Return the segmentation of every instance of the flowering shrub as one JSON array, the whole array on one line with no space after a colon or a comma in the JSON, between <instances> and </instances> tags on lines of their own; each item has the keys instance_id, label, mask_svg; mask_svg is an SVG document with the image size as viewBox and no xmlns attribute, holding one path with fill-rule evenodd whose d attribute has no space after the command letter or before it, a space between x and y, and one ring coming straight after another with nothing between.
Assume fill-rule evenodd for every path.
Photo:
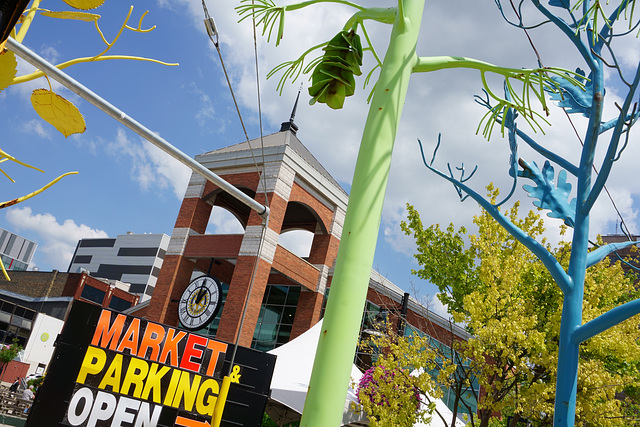
<instances>
[{"instance_id":1,"label":"flowering shrub","mask_svg":"<svg viewBox=\"0 0 640 427\"><path fill-rule=\"evenodd\" d=\"M360 403L369 416L371 426L388 426L400 427L413 425L421 408L420 392L418 388L413 385L413 379L406 370L392 370L379 365L372 367L365 371L358 384L356 392Z\"/></svg>"}]
</instances>

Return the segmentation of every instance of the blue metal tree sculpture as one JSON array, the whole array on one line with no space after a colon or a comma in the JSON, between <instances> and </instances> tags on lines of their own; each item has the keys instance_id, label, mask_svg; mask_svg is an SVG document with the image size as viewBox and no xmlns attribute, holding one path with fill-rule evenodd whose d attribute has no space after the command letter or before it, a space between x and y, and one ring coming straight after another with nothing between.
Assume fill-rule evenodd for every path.
<instances>
[{"instance_id":1,"label":"blue metal tree sculpture","mask_svg":"<svg viewBox=\"0 0 640 427\"><path fill-rule=\"evenodd\" d=\"M618 160L630 137L630 130L639 116L634 100L640 80L640 63L633 70L626 70L620 65L613 48L618 38L627 35L636 36L640 22L632 22L635 0L622 0L613 5L591 0L549 0L546 6L538 0L531 0L531 4L545 17L545 24L554 25L575 47L585 62L588 74L578 68L575 76L582 76L584 89L560 78L553 78L562 88L561 93L552 94L551 99L568 114L582 114L588 121L582 137L583 147L576 159L565 159L519 128L516 123L520 117L532 124L531 117L520 116L512 109L501 105L492 106L489 99L477 99L490 110L483 122L483 132L488 138L495 124L507 131L510 153L509 173L513 180L512 192L502 201L494 205L469 187L467 182L469 177L455 178L449 166L447 174L433 167L436 152L428 163L424 158L426 167L453 184L461 198L471 197L485 209L506 229L542 261L564 294L559 346L554 425L566 427L574 424L579 360L579 347L581 343L640 312L640 299L626 303L584 324L582 320L585 270L603 259L612 252L635 243L631 241L603 246L593 250L589 249L589 215L611 172L613 164ZM533 204L548 211L550 217L562 219L567 226L573 227L572 248L569 267L566 271L541 243L527 235L500 213L499 206L512 196L519 178L534 183L523 187L530 197L537 199ZM605 93L605 71L607 67L617 74L625 88L626 94L614 117L608 120L604 119ZM536 151L545 161L541 169L534 161L528 162L518 157L518 142L522 142ZM520 16L524 0L520 2L515 21L509 19L503 9L501 0L494 0L506 21L517 27L527 29ZM593 172L596 161L595 151L601 144L606 149L597 174ZM567 175L572 176L577 185L576 199L568 200L572 186L567 181ZM561 168L556 177L552 162ZM514 90L505 91L513 97Z\"/></svg>"}]
</instances>

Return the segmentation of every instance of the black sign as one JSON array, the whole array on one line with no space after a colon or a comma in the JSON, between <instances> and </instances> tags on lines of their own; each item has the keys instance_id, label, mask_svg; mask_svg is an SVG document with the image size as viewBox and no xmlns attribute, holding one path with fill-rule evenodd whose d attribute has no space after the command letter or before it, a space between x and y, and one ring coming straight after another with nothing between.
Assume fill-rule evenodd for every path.
<instances>
[{"instance_id":1,"label":"black sign","mask_svg":"<svg viewBox=\"0 0 640 427\"><path fill-rule=\"evenodd\" d=\"M175 425L187 427L205 427L221 416L221 426L260 426L268 395L276 357L253 349L238 347L231 367L234 345L142 319L113 312L91 304L75 301L57 343L56 348L43 384L37 394L26 423L26 427L61 426L166 427Z\"/></svg>"}]
</instances>

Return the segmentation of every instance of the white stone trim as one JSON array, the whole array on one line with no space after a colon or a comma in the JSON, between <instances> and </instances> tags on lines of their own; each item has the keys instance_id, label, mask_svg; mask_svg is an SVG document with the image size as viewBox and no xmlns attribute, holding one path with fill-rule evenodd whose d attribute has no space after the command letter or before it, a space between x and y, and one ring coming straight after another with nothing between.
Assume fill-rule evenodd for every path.
<instances>
[{"instance_id":1,"label":"white stone trim","mask_svg":"<svg viewBox=\"0 0 640 427\"><path fill-rule=\"evenodd\" d=\"M323 264L317 264L313 265L319 270L319 277L318 282L316 288L316 292L324 295L326 290L329 273L331 269L330 267Z\"/></svg>"},{"instance_id":2,"label":"white stone trim","mask_svg":"<svg viewBox=\"0 0 640 427\"><path fill-rule=\"evenodd\" d=\"M198 235L198 233L189 228L174 228L168 245L166 255L177 255L182 256L185 251L188 238L191 235Z\"/></svg>"},{"instance_id":3,"label":"white stone trim","mask_svg":"<svg viewBox=\"0 0 640 427\"><path fill-rule=\"evenodd\" d=\"M330 234L340 239L343 229L346 215L346 211L338 207L334 214L333 220L331 225Z\"/></svg>"},{"instance_id":4,"label":"white stone trim","mask_svg":"<svg viewBox=\"0 0 640 427\"><path fill-rule=\"evenodd\" d=\"M198 198L202 197L204 192L205 186L207 181L205 177L197 173L193 172L186 190L184 198Z\"/></svg>"},{"instance_id":5,"label":"white stone trim","mask_svg":"<svg viewBox=\"0 0 640 427\"><path fill-rule=\"evenodd\" d=\"M251 226L247 227L244 236L239 252L239 256L258 256L258 250L260 247L262 235L262 225L257 226ZM279 234L272 230L267 228L265 232L264 240L262 243L260 258L272 264L275 255Z\"/></svg>"}]
</instances>

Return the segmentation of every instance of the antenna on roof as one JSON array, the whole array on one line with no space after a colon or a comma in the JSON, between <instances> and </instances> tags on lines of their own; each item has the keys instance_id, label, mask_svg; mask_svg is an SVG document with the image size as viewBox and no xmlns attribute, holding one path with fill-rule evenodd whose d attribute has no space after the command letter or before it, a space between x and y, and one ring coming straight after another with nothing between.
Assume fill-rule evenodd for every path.
<instances>
[{"instance_id":1,"label":"antenna on roof","mask_svg":"<svg viewBox=\"0 0 640 427\"><path fill-rule=\"evenodd\" d=\"M298 129L298 127L294 122L295 115L297 110L298 102L300 94L302 88L302 84L301 84L299 89L289 121L287 122L283 122L281 125L280 132L283 132L289 130L295 135Z\"/></svg>"}]
</instances>

